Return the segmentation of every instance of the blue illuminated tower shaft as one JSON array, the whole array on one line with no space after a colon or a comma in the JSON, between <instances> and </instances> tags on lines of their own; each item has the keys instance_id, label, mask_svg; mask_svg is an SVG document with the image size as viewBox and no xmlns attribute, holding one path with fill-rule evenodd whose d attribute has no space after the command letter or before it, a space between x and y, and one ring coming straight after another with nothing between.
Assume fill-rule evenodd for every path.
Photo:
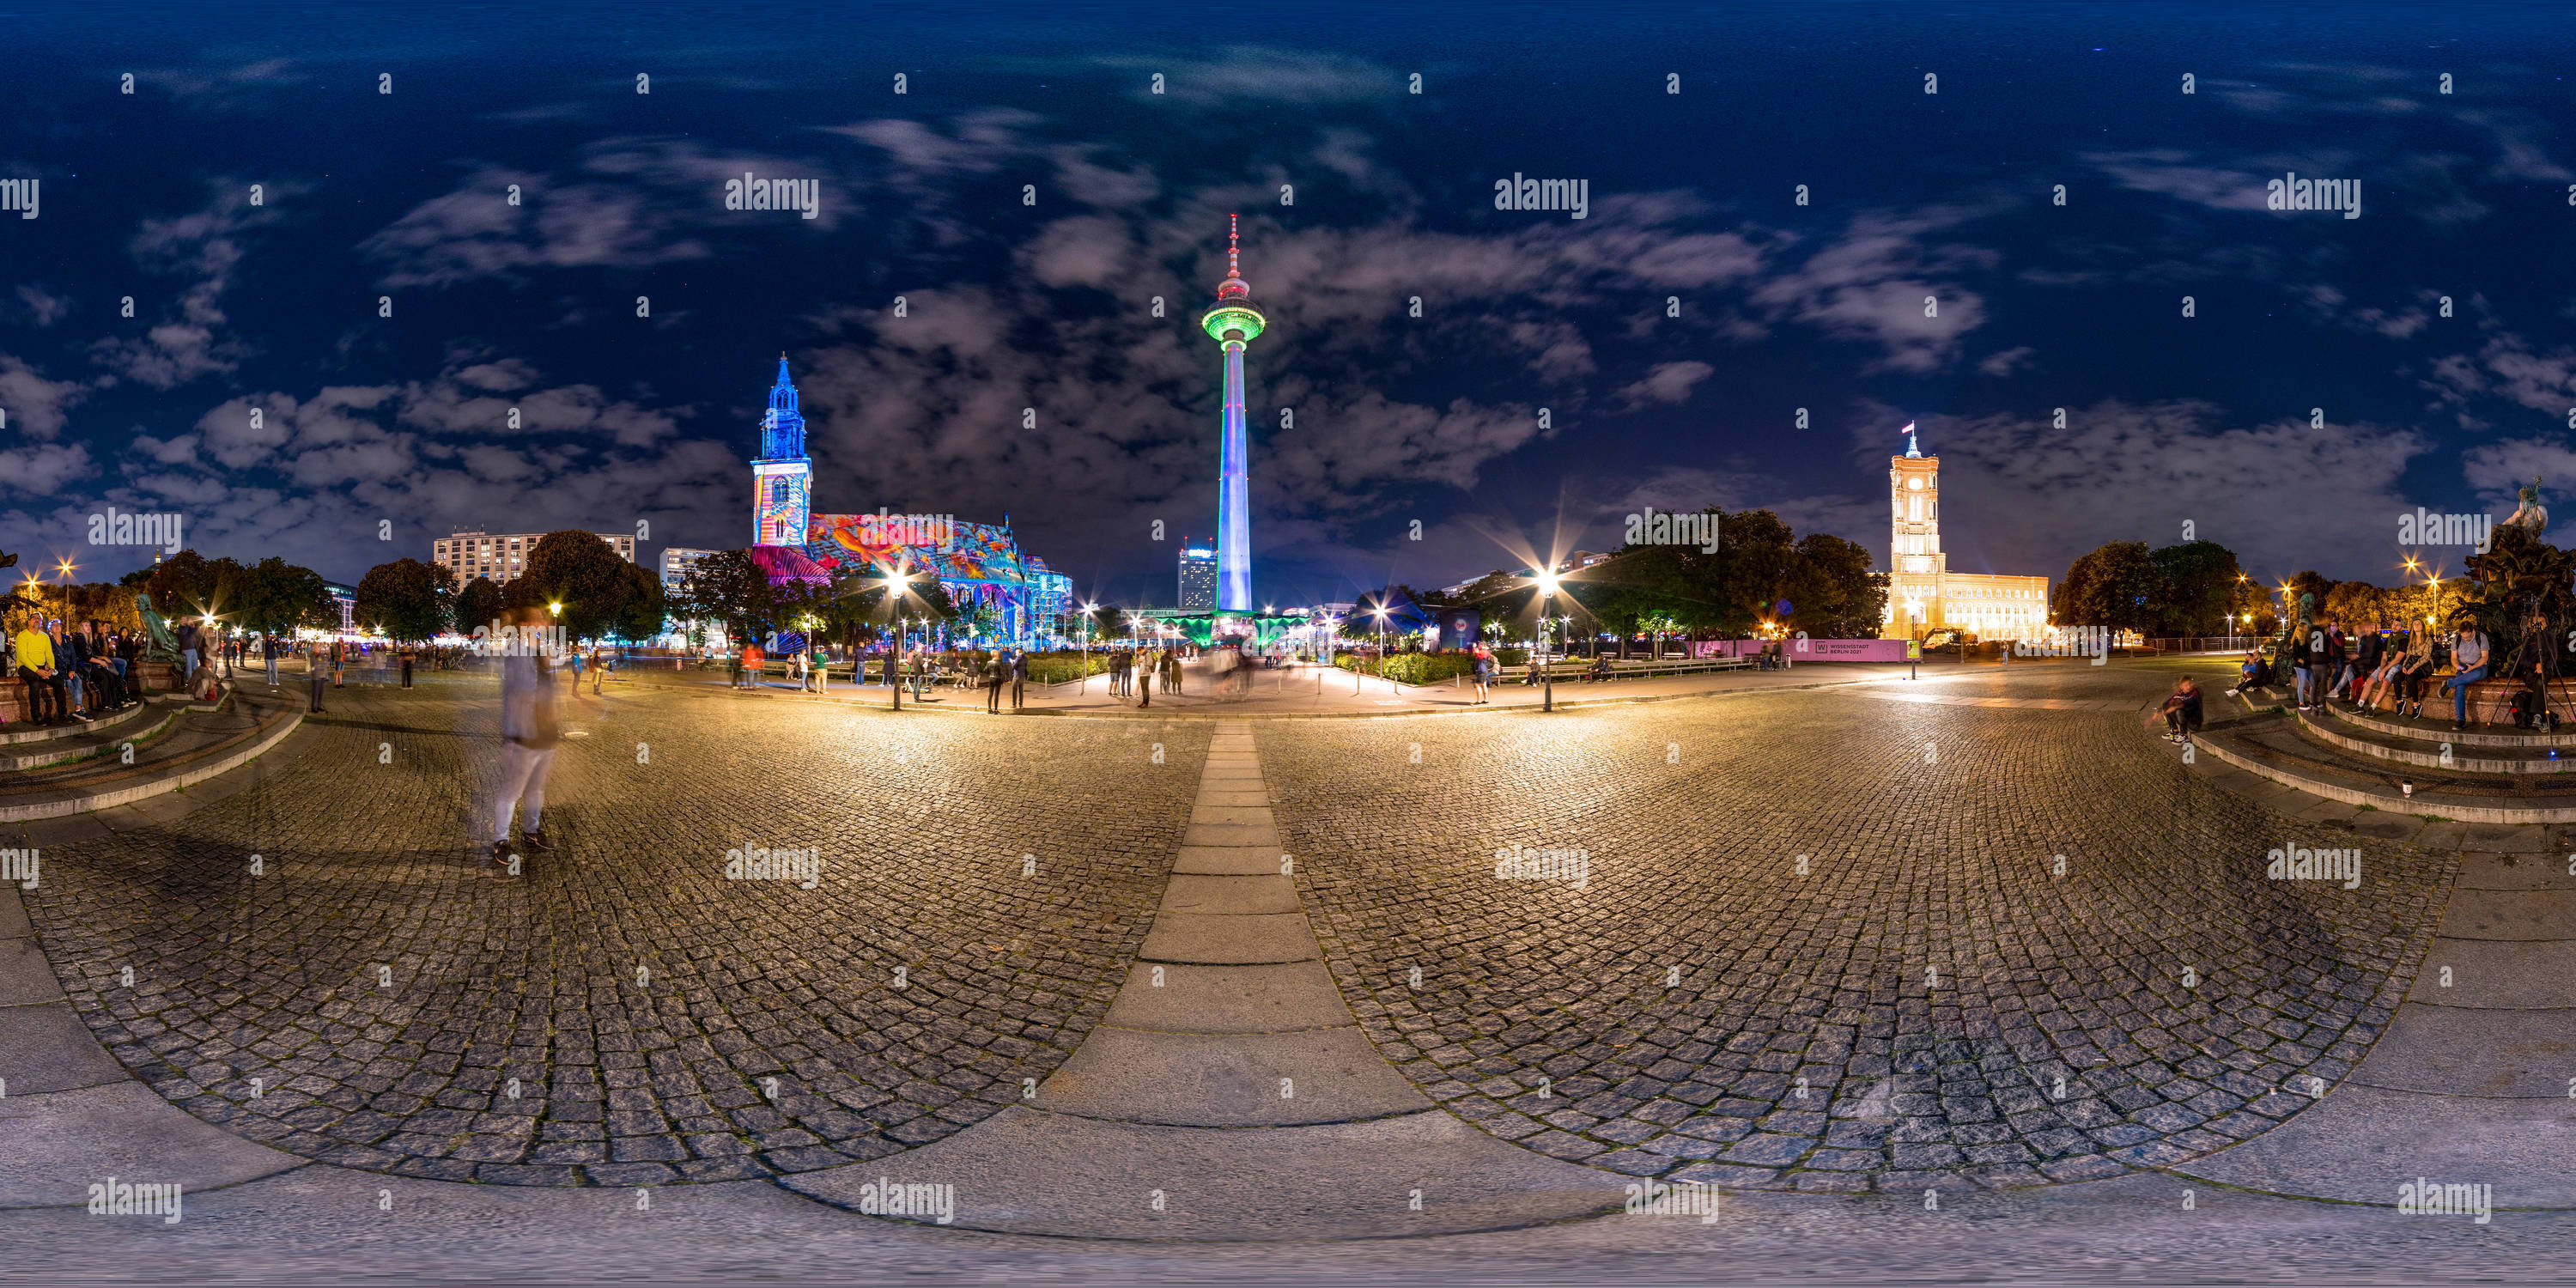
<instances>
[{"instance_id":1,"label":"blue illuminated tower shaft","mask_svg":"<svg viewBox=\"0 0 2576 1288\"><path fill-rule=\"evenodd\" d=\"M1217 555L1219 568L1218 609L1222 611L1249 611L1253 604L1250 583L1249 524L1244 356L1246 347L1240 340L1226 343L1220 474L1220 506Z\"/></svg>"},{"instance_id":2,"label":"blue illuminated tower shaft","mask_svg":"<svg viewBox=\"0 0 2576 1288\"><path fill-rule=\"evenodd\" d=\"M1222 346L1225 364L1221 444L1218 537L1218 611L1249 612L1253 605L1250 579L1247 433L1244 364L1246 347L1264 331L1267 320L1251 305L1250 287L1239 271L1239 224L1229 215L1228 275L1218 286L1215 303L1200 320L1203 331Z\"/></svg>"}]
</instances>

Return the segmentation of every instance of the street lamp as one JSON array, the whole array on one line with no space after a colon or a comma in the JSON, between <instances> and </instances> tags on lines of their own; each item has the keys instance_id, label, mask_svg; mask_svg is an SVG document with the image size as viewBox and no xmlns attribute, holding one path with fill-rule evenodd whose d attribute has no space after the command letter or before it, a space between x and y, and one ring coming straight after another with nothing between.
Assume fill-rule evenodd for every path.
<instances>
[{"instance_id":1,"label":"street lamp","mask_svg":"<svg viewBox=\"0 0 2576 1288\"><path fill-rule=\"evenodd\" d=\"M1379 651L1377 659L1382 678L1386 678L1387 669L1385 658L1385 631L1387 611L1382 600L1372 612L1377 620Z\"/></svg>"},{"instance_id":2,"label":"street lamp","mask_svg":"<svg viewBox=\"0 0 2576 1288\"><path fill-rule=\"evenodd\" d=\"M1559 587L1558 578L1551 571L1540 575L1539 582L1542 593L1542 611L1540 617L1540 653L1543 688L1543 712L1552 712L1552 665L1546 648L1546 621L1553 616L1554 603Z\"/></svg>"},{"instance_id":3,"label":"street lamp","mask_svg":"<svg viewBox=\"0 0 2576 1288\"><path fill-rule=\"evenodd\" d=\"M883 581L892 616L898 627L897 636L886 663L889 683L892 689L892 710L899 712L901 708L901 662L908 619L899 615L901 603L908 594L909 574L890 570Z\"/></svg>"},{"instance_id":4,"label":"street lamp","mask_svg":"<svg viewBox=\"0 0 2576 1288\"><path fill-rule=\"evenodd\" d=\"M1081 674L1078 680L1078 695L1087 694L1088 666L1088 647L1090 642L1095 620L1094 616L1097 606L1095 602L1085 602L1082 609L1083 615L1083 629Z\"/></svg>"}]
</instances>

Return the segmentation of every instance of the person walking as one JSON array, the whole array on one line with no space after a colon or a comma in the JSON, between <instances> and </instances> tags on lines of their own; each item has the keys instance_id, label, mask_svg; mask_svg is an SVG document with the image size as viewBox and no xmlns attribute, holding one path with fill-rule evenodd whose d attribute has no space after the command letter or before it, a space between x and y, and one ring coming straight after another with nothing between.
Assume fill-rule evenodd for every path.
<instances>
[{"instance_id":1,"label":"person walking","mask_svg":"<svg viewBox=\"0 0 2576 1288\"><path fill-rule=\"evenodd\" d=\"M505 645L500 664L502 760L497 793L492 805L491 848L484 861L483 875L502 881L520 878L510 843L513 809L521 816L521 848L540 854L554 850L541 828L545 786L560 737L560 725L545 657L533 642L514 640ZM520 609L513 615L522 629L534 630L540 615L533 609Z\"/></svg>"},{"instance_id":2,"label":"person walking","mask_svg":"<svg viewBox=\"0 0 2576 1288\"><path fill-rule=\"evenodd\" d=\"M765 677L766 656L758 641L754 639L746 643L741 653L741 664L746 686L753 688L762 687Z\"/></svg>"},{"instance_id":3,"label":"person walking","mask_svg":"<svg viewBox=\"0 0 2576 1288\"><path fill-rule=\"evenodd\" d=\"M1479 639L1471 651L1471 667L1476 695L1475 704L1488 704L1490 699L1490 691L1494 675L1495 659L1489 646Z\"/></svg>"},{"instance_id":4,"label":"person walking","mask_svg":"<svg viewBox=\"0 0 2576 1288\"><path fill-rule=\"evenodd\" d=\"M27 716L31 726L59 725L69 722L69 710L52 639L32 617L13 639L17 662L16 675L26 689Z\"/></svg>"},{"instance_id":5,"label":"person walking","mask_svg":"<svg viewBox=\"0 0 2576 1288\"><path fill-rule=\"evenodd\" d=\"M800 693L811 691L811 684L808 654L801 651L793 655L794 676Z\"/></svg>"},{"instance_id":6,"label":"person walking","mask_svg":"<svg viewBox=\"0 0 2576 1288\"><path fill-rule=\"evenodd\" d=\"M325 710L324 703L325 690L329 667L321 645L317 642L308 656L307 672L308 676L308 713L320 713Z\"/></svg>"},{"instance_id":7,"label":"person walking","mask_svg":"<svg viewBox=\"0 0 2576 1288\"><path fill-rule=\"evenodd\" d=\"M268 685L273 688L278 685L278 669L279 655L281 651L279 639L275 635L264 633L262 639L262 654L266 667Z\"/></svg>"},{"instance_id":8,"label":"person walking","mask_svg":"<svg viewBox=\"0 0 2576 1288\"><path fill-rule=\"evenodd\" d=\"M2474 622L2459 632L2453 649L2454 675L2443 683L2443 691L2453 697L2454 717L2451 727L2453 731L2465 730L2469 686L2485 678L2488 672L2488 641Z\"/></svg>"},{"instance_id":9,"label":"person walking","mask_svg":"<svg viewBox=\"0 0 2576 1288\"><path fill-rule=\"evenodd\" d=\"M196 623L181 620L174 635L181 662L180 682L178 687L184 692L193 692L194 675L198 665L198 651L201 639Z\"/></svg>"}]
</instances>

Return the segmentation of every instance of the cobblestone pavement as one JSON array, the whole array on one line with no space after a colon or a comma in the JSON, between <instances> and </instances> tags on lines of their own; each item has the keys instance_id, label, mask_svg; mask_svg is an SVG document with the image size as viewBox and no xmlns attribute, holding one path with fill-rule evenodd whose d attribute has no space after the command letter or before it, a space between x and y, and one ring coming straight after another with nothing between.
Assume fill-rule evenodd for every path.
<instances>
[{"instance_id":1,"label":"cobblestone pavement","mask_svg":"<svg viewBox=\"0 0 2576 1288\"><path fill-rule=\"evenodd\" d=\"M745 696L626 691L593 713L571 710L543 821L558 852L535 857L526 882L482 880L468 782L495 769L488 679L431 676L418 691L344 689L298 735L310 748L263 783L165 825L47 849L42 887L24 896L46 953L91 1029L140 1078L199 1117L297 1155L426 1178L526 1184L646 1184L753 1177L870 1159L944 1136L993 1113L1062 1061L1104 1012L1151 919L1198 780L1206 723L932 720ZM725 878L727 850L755 846L821 851L820 886Z\"/></svg>"},{"instance_id":2,"label":"cobblestone pavement","mask_svg":"<svg viewBox=\"0 0 2576 1288\"><path fill-rule=\"evenodd\" d=\"M2173 674L2160 667L2062 668L1954 682L1944 694L2046 697L2049 709L1884 700L1874 689L1791 693L1531 717L1265 723L1258 732L1281 827L1336 979L1380 1051L1453 1113L1523 1147L1621 1172L1753 1188L1841 1191L2041 1185L2169 1165L2268 1130L2311 1103L2308 1078L2340 1079L2386 1026L2430 939L2454 870L2449 856L2292 821L2215 788L2175 764L2139 721ZM2361 888L2265 879L2266 850L2365 845Z\"/></svg>"}]
</instances>

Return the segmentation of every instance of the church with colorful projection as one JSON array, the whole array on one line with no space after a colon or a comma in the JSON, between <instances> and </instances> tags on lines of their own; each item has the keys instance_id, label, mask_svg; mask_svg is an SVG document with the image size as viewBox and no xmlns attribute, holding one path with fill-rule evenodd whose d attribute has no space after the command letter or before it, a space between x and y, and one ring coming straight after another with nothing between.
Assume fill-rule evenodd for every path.
<instances>
[{"instance_id":1,"label":"church with colorful projection","mask_svg":"<svg viewBox=\"0 0 2576 1288\"><path fill-rule=\"evenodd\" d=\"M1006 517L1000 525L958 521L947 515L827 514L813 511L811 459L807 456L797 394L783 354L760 430L760 455L752 461L754 540L749 552L774 584L795 580L826 583L847 578L878 578L900 571L918 582L936 579L960 614L973 614L974 624L951 632L989 642L1046 643L1058 638L1072 609L1070 579L1049 569L1041 559L1020 549Z\"/></svg>"}]
</instances>

